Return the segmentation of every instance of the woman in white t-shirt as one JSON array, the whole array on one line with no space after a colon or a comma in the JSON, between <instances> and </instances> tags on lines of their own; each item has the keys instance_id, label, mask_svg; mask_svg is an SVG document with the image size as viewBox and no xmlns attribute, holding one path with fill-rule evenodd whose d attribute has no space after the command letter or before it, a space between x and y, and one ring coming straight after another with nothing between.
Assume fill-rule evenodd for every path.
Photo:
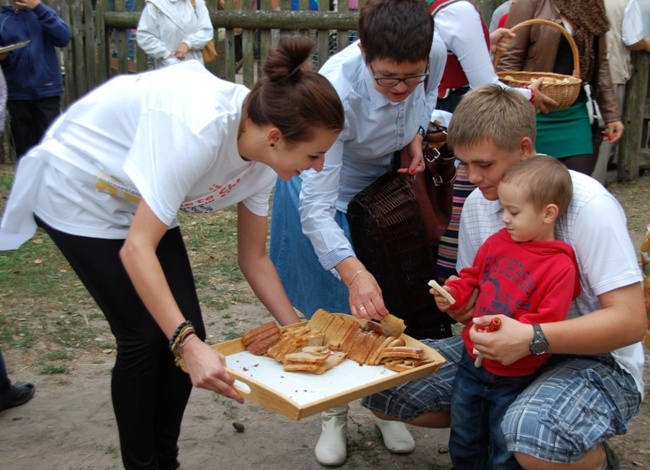
<instances>
[{"instance_id":1,"label":"woman in white t-shirt","mask_svg":"<svg viewBox=\"0 0 650 470\"><path fill-rule=\"evenodd\" d=\"M176 217L178 210L196 213L211 212L238 203L238 261L243 274L267 309L281 325L299 321L266 251L268 200L277 176L287 180L307 169L322 170L325 154L344 126L344 113L339 97L327 79L303 66L312 57L313 43L306 37L283 38L269 54L264 66L265 76L251 89L215 78L196 60L142 74L116 77L77 102L49 129L43 141L21 160L0 230L0 249L16 249L33 235L37 224L51 236L102 309L117 340L117 358L113 372L112 393L125 468L179 469L177 442L184 410L193 384L243 402L225 368L225 358L203 342L205 332L190 265ZM182 357L190 374L184 374L174 363Z\"/></svg>"}]
</instances>

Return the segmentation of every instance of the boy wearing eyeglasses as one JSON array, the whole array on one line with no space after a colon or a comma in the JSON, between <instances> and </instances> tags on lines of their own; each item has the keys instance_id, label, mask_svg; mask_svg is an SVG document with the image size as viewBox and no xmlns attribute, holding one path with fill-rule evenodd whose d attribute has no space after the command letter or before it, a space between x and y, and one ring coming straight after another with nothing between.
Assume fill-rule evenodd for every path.
<instances>
[{"instance_id":1,"label":"boy wearing eyeglasses","mask_svg":"<svg viewBox=\"0 0 650 470\"><path fill-rule=\"evenodd\" d=\"M420 0L369 0L360 13L358 30L360 39L328 60L320 71L335 87L343 103L346 117L345 128L326 155L322 173L309 171L287 182L277 181L274 197L270 253L294 306L309 319L318 308L334 312L350 313L359 318L379 320L388 314L378 282L354 254L346 214L348 203L354 196L392 168L394 152L402 150L410 157L410 165L397 171L412 174L423 172L422 140L436 102L438 85L446 62L446 48L440 39L433 36L433 21L424 2ZM324 465L342 465L346 458L346 431L348 405L322 413L323 431L315 450L318 462ZM413 438L403 424L378 420L387 448L396 453L410 453L414 447Z\"/></svg>"}]
</instances>

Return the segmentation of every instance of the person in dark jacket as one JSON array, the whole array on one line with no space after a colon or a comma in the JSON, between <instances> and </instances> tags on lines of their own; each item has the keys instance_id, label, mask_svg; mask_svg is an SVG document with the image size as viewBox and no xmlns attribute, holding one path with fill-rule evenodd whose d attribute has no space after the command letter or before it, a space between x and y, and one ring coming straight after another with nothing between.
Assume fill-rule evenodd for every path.
<instances>
[{"instance_id":1,"label":"person in dark jacket","mask_svg":"<svg viewBox=\"0 0 650 470\"><path fill-rule=\"evenodd\" d=\"M11 5L5 5L0 12L0 47L26 41L30 41L26 46L0 55L0 63L4 72L8 88L8 101L7 106L13 143L17 158L25 154L30 148L38 143L48 127L61 113L61 97L64 93L62 75L55 47L64 47L70 42L71 36L70 28L58 15L54 10L42 4L40 0L13 0Z\"/></svg>"}]
</instances>

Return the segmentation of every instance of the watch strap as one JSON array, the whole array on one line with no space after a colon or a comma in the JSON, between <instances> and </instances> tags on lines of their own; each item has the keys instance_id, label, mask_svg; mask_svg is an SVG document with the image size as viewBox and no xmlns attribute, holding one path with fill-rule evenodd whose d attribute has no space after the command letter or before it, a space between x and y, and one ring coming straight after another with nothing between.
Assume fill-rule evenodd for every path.
<instances>
[{"instance_id":1,"label":"watch strap","mask_svg":"<svg viewBox=\"0 0 650 470\"><path fill-rule=\"evenodd\" d=\"M533 330L533 339L530 344L530 352L535 355L541 355L547 353L549 347L549 343L543 332L542 327L538 324L532 324Z\"/></svg>"}]
</instances>

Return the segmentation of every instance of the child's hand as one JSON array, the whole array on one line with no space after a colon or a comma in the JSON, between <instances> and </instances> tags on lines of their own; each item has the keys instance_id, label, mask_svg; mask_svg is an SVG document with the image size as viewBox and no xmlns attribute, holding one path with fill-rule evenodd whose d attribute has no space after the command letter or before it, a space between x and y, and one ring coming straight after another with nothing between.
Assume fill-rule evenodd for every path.
<instances>
[{"instance_id":1,"label":"child's hand","mask_svg":"<svg viewBox=\"0 0 650 470\"><path fill-rule=\"evenodd\" d=\"M430 292L434 297L435 302L438 308L441 312L446 312L451 306L452 305L441 293L436 290L432 288Z\"/></svg>"},{"instance_id":2,"label":"child's hand","mask_svg":"<svg viewBox=\"0 0 650 470\"><path fill-rule=\"evenodd\" d=\"M441 286L434 280L432 280L427 284L431 287L430 292L434 297L434 299L440 311L445 312L456 302L452 294L453 294L452 289L446 286Z\"/></svg>"}]
</instances>

